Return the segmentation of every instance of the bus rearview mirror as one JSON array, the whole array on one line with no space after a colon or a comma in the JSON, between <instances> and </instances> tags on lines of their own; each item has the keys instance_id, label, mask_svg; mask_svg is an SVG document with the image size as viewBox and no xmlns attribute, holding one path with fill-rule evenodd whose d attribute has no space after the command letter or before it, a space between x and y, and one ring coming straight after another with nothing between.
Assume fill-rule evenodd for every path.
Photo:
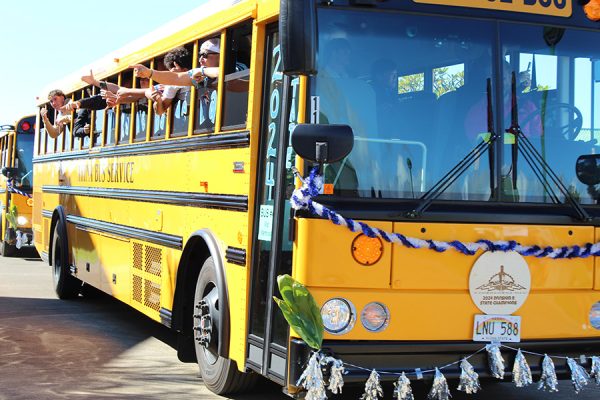
<instances>
[{"instance_id":1,"label":"bus rearview mirror","mask_svg":"<svg viewBox=\"0 0 600 400\"><path fill-rule=\"evenodd\" d=\"M578 158L576 162L576 175L580 182L587 185L595 185L600 183L600 154L592 154L588 155L583 155Z\"/></svg>"},{"instance_id":2,"label":"bus rearview mirror","mask_svg":"<svg viewBox=\"0 0 600 400\"><path fill-rule=\"evenodd\" d=\"M292 132L292 147L298 155L307 160L320 163L332 163L343 159L352 151L354 140L353 132L351 127L346 125L298 124Z\"/></svg>"},{"instance_id":3,"label":"bus rearview mirror","mask_svg":"<svg viewBox=\"0 0 600 400\"><path fill-rule=\"evenodd\" d=\"M4 167L0 169L0 173L4 176L8 178L10 178L14 176L18 173L18 169L16 168Z\"/></svg>"},{"instance_id":4,"label":"bus rearview mirror","mask_svg":"<svg viewBox=\"0 0 600 400\"><path fill-rule=\"evenodd\" d=\"M283 73L291 75L311 75L316 73L316 58L315 60L317 42L316 35L316 7L314 1L302 0L280 0L280 15L279 24L281 57Z\"/></svg>"}]
</instances>

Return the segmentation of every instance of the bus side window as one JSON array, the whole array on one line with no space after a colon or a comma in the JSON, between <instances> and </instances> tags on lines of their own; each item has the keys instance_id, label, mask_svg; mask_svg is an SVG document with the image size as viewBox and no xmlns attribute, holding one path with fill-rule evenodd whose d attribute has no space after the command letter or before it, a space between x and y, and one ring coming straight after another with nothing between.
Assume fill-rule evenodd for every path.
<instances>
[{"instance_id":1,"label":"bus side window","mask_svg":"<svg viewBox=\"0 0 600 400\"><path fill-rule=\"evenodd\" d=\"M46 143L45 149L45 153L48 154L54 153L55 149L55 139L51 137L47 134L47 130L45 135L46 137L45 143ZM48 114L49 123L54 124L55 115L55 111L53 107L49 104L46 105L47 108Z\"/></svg>"},{"instance_id":2,"label":"bus side window","mask_svg":"<svg viewBox=\"0 0 600 400\"><path fill-rule=\"evenodd\" d=\"M64 151L68 152L72 149L73 137L73 127L75 119L77 116L77 111L74 111L70 114L72 115L71 122L63 134L64 136ZM81 90L74 93L71 101L76 101L81 99Z\"/></svg>"},{"instance_id":3,"label":"bus side window","mask_svg":"<svg viewBox=\"0 0 600 400\"><path fill-rule=\"evenodd\" d=\"M152 112L152 121L151 140L163 139L166 137L167 123L167 119L168 113L163 113L162 115L158 115L154 112ZM164 63L164 56L154 58L153 69L160 71L166 70ZM162 87L159 83L152 81L150 82L156 89L160 91Z\"/></svg>"},{"instance_id":4,"label":"bus side window","mask_svg":"<svg viewBox=\"0 0 600 400\"><path fill-rule=\"evenodd\" d=\"M215 131L215 126L217 110L218 88L218 79L209 79L207 78L196 85L196 94L194 102L194 133L211 133ZM203 38L198 41L198 53L194 52L194 57L197 61L196 68L200 68L200 50L203 43L212 39L218 39L219 37ZM209 57L221 57L218 55L213 55Z\"/></svg>"},{"instance_id":5,"label":"bus side window","mask_svg":"<svg viewBox=\"0 0 600 400\"><path fill-rule=\"evenodd\" d=\"M98 147L102 145L102 135L104 123L104 119L105 109L98 110L92 111L90 119L91 121L90 131L93 133L92 147ZM85 91L89 95L94 95L100 93L100 89L98 87L94 87L89 91ZM85 137L82 142L82 148L87 148L90 141L89 137Z\"/></svg>"},{"instance_id":6,"label":"bus side window","mask_svg":"<svg viewBox=\"0 0 600 400\"><path fill-rule=\"evenodd\" d=\"M5 167L6 165L6 152L7 154L6 147L6 142L7 136L0 138L0 167Z\"/></svg>"},{"instance_id":7,"label":"bus side window","mask_svg":"<svg viewBox=\"0 0 600 400\"><path fill-rule=\"evenodd\" d=\"M106 120L105 129L105 145L114 145L116 140L117 124L117 113L115 107L106 109L104 115ZM113 76L109 78L108 77L107 81L118 85L118 76Z\"/></svg>"},{"instance_id":8,"label":"bus side window","mask_svg":"<svg viewBox=\"0 0 600 400\"><path fill-rule=\"evenodd\" d=\"M37 136L37 155L43 155L45 151L45 139L46 133L41 115L41 109L43 108L39 107L37 111L37 121L39 128L39 132Z\"/></svg>"},{"instance_id":9,"label":"bus side window","mask_svg":"<svg viewBox=\"0 0 600 400\"><path fill-rule=\"evenodd\" d=\"M148 100L145 96L135 102L134 107L135 108L133 138L134 142L141 142L146 140L146 134L148 122ZM149 80L145 78L139 78L135 77L134 86L136 88L147 89L149 84ZM150 68L150 63L144 63L144 65Z\"/></svg>"},{"instance_id":10,"label":"bus side window","mask_svg":"<svg viewBox=\"0 0 600 400\"><path fill-rule=\"evenodd\" d=\"M252 25L250 20L234 28L228 29L227 34L224 85L225 89L222 98L223 115L222 120L222 130L245 129L247 120L248 97L250 70L250 61L252 37Z\"/></svg>"},{"instance_id":11,"label":"bus side window","mask_svg":"<svg viewBox=\"0 0 600 400\"><path fill-rule=\"evenodd\" d=\"M168 111L170 124L170 133L169 137L180 137L187 136L188 132L191 98L191 86L179 88L173 99L170 107ZM184 46L193 57L194 51L194 42L187 44Z\"/></svg>"},{"instance_id":12,"label":"bus side window","mask_svg":"<svg viewBox=\"0 0 600 400\"><path fill-rule=\"evenodd\" d=\"M133 103L125 103L119 105L119 125L118 144L128 144L132 127L132 114L131 114ZM129 88L132 87L133 79L133 71L129 70L121 73L121 77L120 86Z\"/></svg>"}]
</instances>

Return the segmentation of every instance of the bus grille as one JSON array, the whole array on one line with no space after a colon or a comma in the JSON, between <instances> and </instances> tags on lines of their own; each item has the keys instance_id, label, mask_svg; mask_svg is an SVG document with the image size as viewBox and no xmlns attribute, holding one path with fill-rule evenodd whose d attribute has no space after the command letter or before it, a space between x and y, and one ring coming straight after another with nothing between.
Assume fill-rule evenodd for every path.
<instances>
[{"instance_id":1,"label":"bus grille","mask_svg":"<svg viewBox=\"0 0 600 400\"><path fill-rule=\"evenodd\" d=\"M142 270L142 259L143 251L142 253L143 245L139 243L133 243L133 266L135 269Z\"/></svg>"},{"instance_id":2,"label":"bus grille","mask_svg":"<svg viewBox=\"0 0 600 400\"><path fill-rule=\"evenodd\" d=\"M132 242L131 257L133 267L132 292L132 300L140 305L156 312L160 311L161 285L161 279L163 262L162 261L163 254L162 249L140 243Z\"/></svg>"}]
</instances>

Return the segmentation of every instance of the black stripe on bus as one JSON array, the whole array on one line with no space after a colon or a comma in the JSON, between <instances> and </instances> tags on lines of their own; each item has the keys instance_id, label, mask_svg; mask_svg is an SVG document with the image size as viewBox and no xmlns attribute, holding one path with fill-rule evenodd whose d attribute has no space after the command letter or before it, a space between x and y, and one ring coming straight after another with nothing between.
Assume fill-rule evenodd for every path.
<instances>
[{"instance_id":1,"label":"black stripe on bus","mask_svg":"<svg viewBox=\"0 0 600 400\"><path fill-rule=\"evenodd\" d=\"M233 247L229 247L226 249L225 256L226 260L231 263L244 266L246 265L246 250L244 249L237 248Z\"/></svg>"},{"instance_id":2,"label":"black stripe on bus","mask_svg":"<svg viewBox=\"0 0 600 400\"><path fill-rule=\"evenodd\" d=\"M239 148L248 147L250 142L250 135L249 131L248 131L227 134L207 135L181 139L122 145L97 148L69 152L48 154L40 156L36 156L33 160L34 163L41 163L62 160L68 160L111 157L120 156L135 156L151 154L160 154L182 152L213 150L228 148Z\"/></svg>"},{"instance_id":3,"label":"black stripe on bus","mask_svg":"<svg viewBox=\"0 0 600 400\"><path fill-rule=\"evenodd\" d=\"M235 211L247 211L248 207L248 197L240 195L206 194L202 193L176 192L124 189L69 186L58 186L49 185L41 187L43 192L47 193L116 199L159 203L210 208L217 208Z\"/></svg>"},{"instance_id":4,"label":"black stripe on bus","mask_svg":"<svg viewBox=\"0 0 600 400\"><path fill-rule=\"evenodd\" d=\"M53 214L53 212L48 210L42 210L42 217L47 218L52 218Z\"/></svg>"},{"instance_id":5,"label":"black stripe on bus","mask_svg":"<svg viewBox=\"0 0 600 400\"><path fill-rule=\"evenodd\" d=\"M68 215L66 221L81 228L86 228L124 238L129 239L133 239L150 242L159 245L176 249L181 251L183 244L183 238L179 236L162 233L118 224L111 223L104 221L96 220L78 216Z\"/></svg>"}]
</instances>

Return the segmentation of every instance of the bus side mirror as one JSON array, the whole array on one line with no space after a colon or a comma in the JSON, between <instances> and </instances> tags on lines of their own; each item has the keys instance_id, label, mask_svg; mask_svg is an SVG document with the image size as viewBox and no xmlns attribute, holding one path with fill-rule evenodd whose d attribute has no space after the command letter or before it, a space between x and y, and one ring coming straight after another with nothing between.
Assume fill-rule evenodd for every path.
<instances>
[{"instance_id":1,"label":"bus side mirror","mask_svg":"<svg viewBox=\"0 0 600 400\"><path fill-rule=\"evenodd\" d=\"M352 151L354 140L353 132L350 126L345 125L298 124L292 132L292 146L295 152L301 157L307 160L321 164L326 163L332 163L343 159Z\"/></svg>"},{"instance_id":2,"label":"bus side mirror","mask_svg":"<svg viewBox=\"0 0 600 400\"><path fill-rule=\"evenodd\" d=\"M587 185L595 185L600 183L600 154L592 154L588 155L583 155L578 158L576 162L576 175L580 182Z\"/></svg>"},{"instance_id":3,"label":"bus side mirror","mask_svg":"<svg viewBox=\"0 0 600 400\"><path fill-rule=\"evenodd\" d=\"M10 178L18 173L19 170L17 168L3 167L0 171L1 174L8 178Z\"/></svg>"},{"instance_id":4,"label":"bus side mirror","mask_svg":"<svg viewBox=\"0 0 600 400\"><path fill-rule=\"evenodd\" d=\"M314 0L280 0L280 15L279 24L281 57L283 73L290 75L311 75L316 73L316 59L315 59L317 43L316 34L316 8Z\"/></svg>"}]
</instances>

